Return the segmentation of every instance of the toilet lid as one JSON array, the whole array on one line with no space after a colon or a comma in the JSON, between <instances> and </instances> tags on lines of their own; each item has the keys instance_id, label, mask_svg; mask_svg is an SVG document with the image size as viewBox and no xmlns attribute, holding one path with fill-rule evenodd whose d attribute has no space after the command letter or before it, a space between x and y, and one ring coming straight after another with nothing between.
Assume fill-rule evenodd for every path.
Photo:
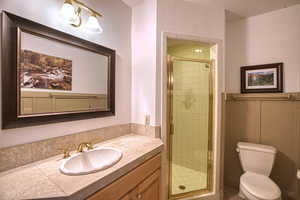
<instances>
[{"instance_id":1,"label":"toilet lid","mask_svg":"<svg viewBox=\"0 0 300 200\"><path fill-rule=\"evenodd\" d=\"M246 173L242 175L240 180L241 186L254 196L260 199L271 200L277 199L281 197L281 193L280 189L269 177L251 172L246 172Z\"/></svg>"}]
</instances>

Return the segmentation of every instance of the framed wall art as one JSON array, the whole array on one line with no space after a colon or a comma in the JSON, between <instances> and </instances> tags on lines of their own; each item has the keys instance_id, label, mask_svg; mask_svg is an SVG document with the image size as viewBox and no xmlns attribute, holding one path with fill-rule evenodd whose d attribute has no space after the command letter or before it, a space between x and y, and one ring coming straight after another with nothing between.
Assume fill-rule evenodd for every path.
<instances>
[{"instance_id":1,"label":"framed wall art","mask_svg":"<svg viewBox=\"0 0 300 200\"><path fill-rule=\"evenodd\" d=\"M250 66L245 66L241 67L241 93L274 93L283 92L283 63L272 63L274 64L269 64Z\"/></svg>"}]
</instances>

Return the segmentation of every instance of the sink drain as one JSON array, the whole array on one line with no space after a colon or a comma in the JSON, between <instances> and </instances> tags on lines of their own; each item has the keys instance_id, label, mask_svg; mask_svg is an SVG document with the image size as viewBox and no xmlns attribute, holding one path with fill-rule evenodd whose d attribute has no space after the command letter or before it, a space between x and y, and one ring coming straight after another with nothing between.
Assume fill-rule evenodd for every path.
<instances>
[{"instance_id":1,"label":"sink drain","mask_svg":"<svg viewBox=\"0 0 300 200\"><path fill-rule=\"evenodd\" d=\"M186 188L187 187L183 185L179 185L179 189L181 190L185 190Z\"/></svg>"}]
</instances>

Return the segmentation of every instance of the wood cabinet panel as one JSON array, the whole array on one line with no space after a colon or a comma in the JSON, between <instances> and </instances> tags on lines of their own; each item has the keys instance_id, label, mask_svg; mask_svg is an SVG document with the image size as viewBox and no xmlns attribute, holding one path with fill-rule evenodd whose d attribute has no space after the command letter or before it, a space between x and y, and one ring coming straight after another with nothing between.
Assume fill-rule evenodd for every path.
<instances>
[{"instance_id":1,"label":"wood cabinet panel","mask_svg":"<svg viewBox=\"0 0 300 200\"><path fill-rule=\"evenodd\" d=\"M226 111L225 118L226 128L225 145L225 150L224 161L225 159L224 168L224 179L225 185L233 186L234 187L238 187L240 177L242 173L242 170L239 159L238 154L236 151L237 143L240 141L247 142L251 142L258 143L260 138L260 101L227 101L226 104Z\"/></svg>"},{"instance_id":2,"label":"wood cabinet panel","mask_svg":"<svg viewBox=\"0 0 300 200\"><path fill-rule=\"evenodd\" d=\"M119 200L131 200L131 198L129 194L126 195Z\"/></svg>"},{"instance_id":3,"label":"wood cabinet panel","mask_svg":"<svg viewBox=\"0 0 300 200\"><path fill-rule=\"evenodd\" d=\"M89 104L90 108L88 109L104 109L104 110L108 108L107 103L107 99L105 98L94 98L96 99L91 99L89 100Z\"/></svg>"},{"instance_id":4,"label":"wood cabinet panel","mask_svg":"<svg viewBox=\"0 0 300 200\"><path fill-rule=\"evenodd\" d=\"M284 199L288 199L292 198L296 199L297 181L295 177L297 170L299 146L299 132L297 132L297 115L298 115L295 102L283 101L271 102L273 101L263 101L261 109L261 139L260 143L274 146L278 151L276 157L275 164L272 171L271 177L279 186L283 192Z\"/></svg>"},{"instance_id":5,"label":"wood cabinet panel","mask_svg":"<svg viewBox=\"0 0 300 200\"><path fill-rule=\"evenodd\" d=\"M88 110L89 108L89 99L56 99L55 102L55 112L60 112L73 111Z\"/></svg>"},{"instance_id":6,"label":"wood cabinet panel","mask_svg":"<svg viewBox=\"0 0 300 200\"><path fill-rule=\"evenodd\" d=\"M298 168L300 171L300 101L295 103L296 119L296 131L298 134L298 152L297 150L298 154ZM299 192L298 190L299 197L300 199L300 179L299 181Z\"/></svg>"},{"instance_id":7,"label":"wood cabinet panel","mask_svg":"<svg viewBox=\"0 0 300 200\"><path fill-rule=\"evenodd\" d=\"M107 96L102 94L94 94L72 93L66 93L44 92L38 92L22 91L21 96L21 115L48 113L57 112L83 111L94 110L107 110L108 108L107 100Z\"/></svg>"},{"instance_id":8,"label":"wood cabinet panel","mask_svg":"<svg viewBox=\"0 0 300 200\"><path fill-rule=\"evenodd\" d=\"M21 113L24 114L31 114L33 111L33 102L32 98L22 98L21 103Z\"/></svg>"},{"instance_id":9,"label":"wood cabinet panel","mask_svg":"<svg viewBox=\"0 0 300 200\"><path fill-rule=\"evenodd\" d=\"M154 200L158 200L159 194L159 183L160 175L161 159L161 155L158 155L147 161L132 171L117 180L108 186L88 198L88 200L118 200L116 199L125 200L138 200L142 198L146 200Z\"/></svg>"},{"instance_id":10,"label":"wood cabinet panel","mask_svg":"<svg viewBox=\"0 0 300 200\"><path fill-rule=\"evenodd\" d=\"M138 200L159 200L159 190L160 174L160 170L156 170L156 172L140 184L137 188L138 192L137 196Z\"/></svg>"},{"instance_id":11,"label":"wood cabinet panel","mask_svg":"<svg viewBox=\"0 0 300 200\"><path fill-rule=\"evenodd\" d=\"M298 151L297 149L298 157L298 170L300 170L300 101L297 101L295 104L296 120L296 131L298 134ZM300 180L298 178L297 196L299 200L300 198ZM299 96L300 98L300 95Z\"/></svg>"},{"instance_id":12,"label":"wood cabinet panel","mask_svg":"<svg viewBox=\"0 0 300 200\"><path fill-rule=\"evenodd\" d=\"M46 98L33 98L33 113L46 113L53 112L52 101L52 99Z\"/></svg>"}]
</instances>

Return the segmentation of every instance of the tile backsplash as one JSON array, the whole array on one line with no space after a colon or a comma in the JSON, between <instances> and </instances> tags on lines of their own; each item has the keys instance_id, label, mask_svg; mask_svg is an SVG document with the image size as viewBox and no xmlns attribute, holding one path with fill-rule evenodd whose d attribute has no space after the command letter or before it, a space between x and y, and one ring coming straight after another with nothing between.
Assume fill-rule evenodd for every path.
<instances>
[{"instance_id":1,"label":"tile backsplash","mask_svg":"<svg viewBox=\"0 0 300 200\"><path fill-rule=\"evenodd\" d=\"M65 136L57 137L31 143L8 147L0 149L0 172L28 164L37 161L41 160L60 154L62 154L64 149L67 148L70 150L74 150L80 143L85 142L99 143L103 141L122 136L131 133L145 135L151 137L159 137L160 133L160 127L145 126L138 124L123 124L121 125L117 125L81 132Z\"/></svg>"},{"instance_id":2,"label":"tile backsplash","mask_svg":"<svg viewBox=\"0 0 300 200\"><path fill-rule=\"evenodd\" d=\"M160 131L160 126L147 126L145 125L132 123L131 126L131 132L135 134L138 134L147 136L157 138L161 138Z\"/></svg>"},{"instance_id":3,"label":"tile backsplash","mask_svg":"<svg viewBox=\"0 0 300 200\"><path fill-rule=\"evenodd\" d=\"M130 124L124 124L120 125L106 127L78 133L70 135L58 137L53 138L36 142L9 147L0 149L0 171L4 171L10 169L40 160L45 159L49 157L63 153L63 149L68 148L74 151L77 145L83 142L87 142L98 143L102 141L125 135L130 133Z\"/></svg>"}]
</instances>

